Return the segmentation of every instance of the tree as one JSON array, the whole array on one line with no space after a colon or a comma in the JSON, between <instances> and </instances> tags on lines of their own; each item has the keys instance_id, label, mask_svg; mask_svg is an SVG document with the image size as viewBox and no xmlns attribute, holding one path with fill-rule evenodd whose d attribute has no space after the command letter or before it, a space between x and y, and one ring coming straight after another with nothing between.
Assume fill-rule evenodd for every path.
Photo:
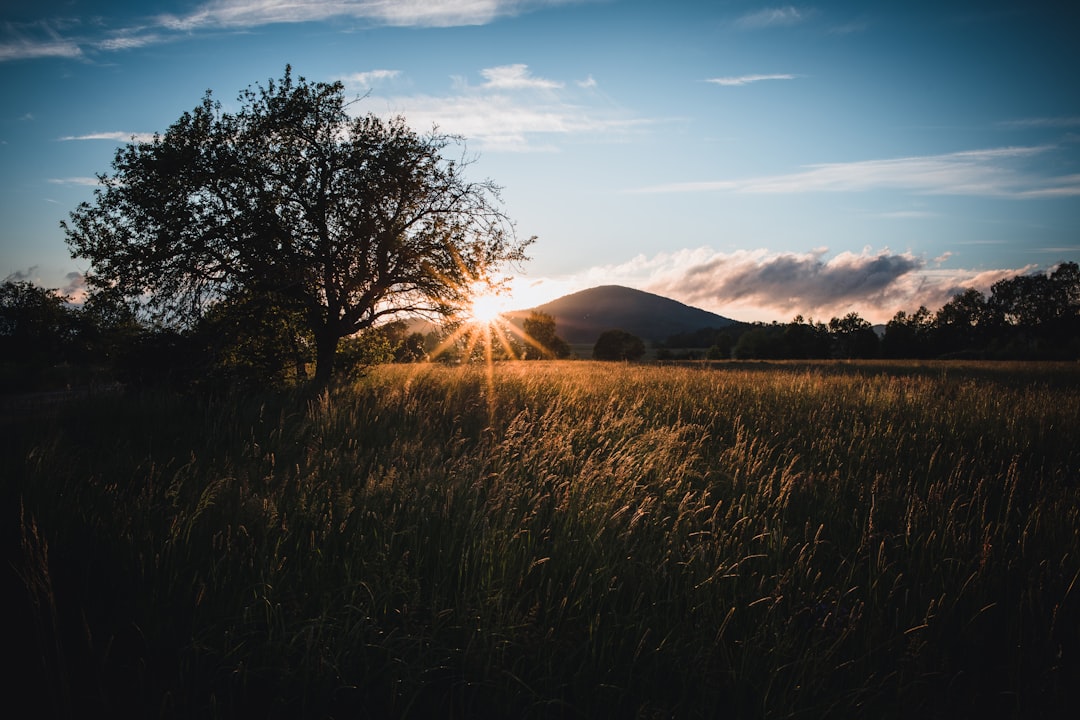
<instances>
[{"instance_id":1,"label":"tree","mask_svg":"<svg viewBox=\"0 0 1080 720\"><path fill-rule=\"evenodd\" d=\"M549 314L539 311L532 311L523 322L523 333L537 344L525 350L531 357L533 350L539 349L540 354L545 357L564 358L570 356L570 347L563 339L556 334L556 323L554 317Z\"/></svg>"},{"instance_id":2,"label":"tree","mask_svg":"<svg viewBox=\"0 0 1080 720\"><path fill-rule=\"evenodd\" d=\"M487 280L503 263L523 261L531 240L519 241L499 204L499 188L490 181L470 182L462 174L470 160L446 160L441 153L459 139L435 132L419 136L399 117L387 121L372 115L350 117L342 83L313 83L293 77L287 65L283 79L242 91L237 112L224 112L208 90L202 102L151 142L132 143L116 151L111 174L102 174L92 203L81 203L62 226L73 257L90 260L89 283L146 301L146 307L165 323L190 324L221 298L241 293L273 293L300 312L315 342L315 381L323 385L332 377L339 340L406 313L445 317L464 305L478 282Z\"/></svg>"},{"instance_id":3,"label":"tree","mask_svg":"<svg viewBox=\"0 0 1080 720\"><path fill-rule=\"evenodd\" d=\"M950 301L937 311L934 321L934 334L938 349L946 354L960 352L976 352L983 347L986 334L992 324L985 297L982 292L974 288L970 288L962 292L955 294Z\"/></svg>"},{"instance_id":4,"label":"tree","mask_svg":"<svg viewBox=\"0 0 1080 720\"><path fill-rule=\"evenodd\" d=\"M933 316L927 307L921 306L912 315L900 310L886 325L885 332L881 342L882 353L888 358L918 358L931 356L933 352L932 340Z\"/></svg>"},{"instance_id":5,"label":"tree","mask_svg":"<svg viewBox=\"0 0 1080 720\"><path fill-rule=\"evenodd\" d=\"M645 354L645 346L643 341L636 336L623 330L613 329L602 333L595 344L593 351L593 358L599 360L625 360L634 361L639 359Z\"/></svg>"},{"instance_id":6,"label":"tree","mask_svg":"<svg viewBox=\"0 0 1080 720\"><path fill-rule=\"evenodd\" d=\"M78 327L76 313L67 304L67 298L56 291L38 287L31 282L7 280L0 284L0 359L13 364L38 367L60 363L74 348Z\"/></svg>"},{"instance_id":7,"label":"tree","mask_svg":"<svg viewBox=\"0 0 1080 720\"><path fill-rule=\"evenodd\" d=\"M879 342L876 334L871 324L853 311L842 318L832 318L828 325L829 331L833 338L835 354L840 358L872 358L877 355Z\"/></svg>"}]
</instances>

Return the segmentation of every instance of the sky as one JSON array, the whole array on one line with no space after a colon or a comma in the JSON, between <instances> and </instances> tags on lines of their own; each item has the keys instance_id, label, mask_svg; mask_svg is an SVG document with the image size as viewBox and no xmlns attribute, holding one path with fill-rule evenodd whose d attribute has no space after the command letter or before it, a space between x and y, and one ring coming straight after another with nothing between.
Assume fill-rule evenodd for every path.
<instances>
[{"instance_id":1,"label":"sky","mask_svg":"<svg viewBox=\"0 0 1080 720\"><path fill-rule=\"evenodd\" d=\"M123 0L37 0L3 5L0 23L0 276L79 294L88 263L70 256L59 224L93 189L123 143L151 138L198 105L207 89L230 111L244 88L282 77L286 65L309 81L342 82L357 114L402 115L414 129L462 135L470 179L493 179L520 237L537 236L529 262L515 269L510 309L527 308L589 286L618 284L650 291L741 321L788 322L797 315L822 321L854 312L876 324L924 305L934 311L965 287L987 291L995 281L1080 260L1080 6L1073 2L934 1L785 3L627 0L179 0L133 3Z\"/></svg>"}]
</instances>

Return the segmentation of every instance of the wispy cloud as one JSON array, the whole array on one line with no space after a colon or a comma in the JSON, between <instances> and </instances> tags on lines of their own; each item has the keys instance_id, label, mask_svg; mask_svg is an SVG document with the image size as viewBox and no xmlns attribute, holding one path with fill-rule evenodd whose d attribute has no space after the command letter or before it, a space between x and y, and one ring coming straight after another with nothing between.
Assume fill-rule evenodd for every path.
<instances>
[{"instance_id":1,"label":"wispy cloud","mask_svg":"<svg viewBox=\"0 0 1080 720\"><path fill-rule=\"evenodd\" d=\"M791 80L797 77L791 74L751 74L749 75L720 77L714 78L709 78L705 81L707 82L723 86L742 86L757 82L773 80Z\"/></svg>"},{"instance_id":2,"label":"wispy cloud","mask_svg":"<svg viewBox=\"0 0 1080 720\"><path fill-rule=\"evenodd\" d=\"M116 36L96 43L96 47L102 50L111 52L129 50L135 49L164 42L170 39L158 33L134 34L123 31Z\"/></svg>"},{"instance_id":3,"label":"wispy cloud","mask_svg":"<svg viewBox=\"0 0 1080 720\"><path fill-rule=\"evenodd\" d=\"M226 28L248 27L272 24L322 21L334 18L350 18L390 26L444 27L487 24L500 17L517 15L535 8L556 4L560 0L535 0L523 2L519 0L338 0L330 2L318 0L212 0L185 15L161 15L157 20L164 26L174 30L187 31L203 27Z\"/></svg>"},{"instance_id":4,"label":"wispy cloud","mask_svg":"<svg viewBox=\"0 0 1080 720\"><path fill-rule=\"evenodd\" d=\"M50 58L62 58L77 59L83 56L83 51L78 42L65 37L62 34L66 27L56 27L51 23L18 24L8 23L3 26L0 41L0 62L19 60Z\"/></svg>"},{"instance_id":5,"label":"wispy cloud","mask_svg":"<svg viewBox=\"0 0 1080 720\"><path fill-rule=\"evenodd\" d=\"M484 88L494 90L542 89L546 90L562 88L564 83L532 76L526 64L513 64L511 65L499 66L481 70L481 74L485 79Z\"/></svg>"},{"instance_id":6,"label":"wispy cloud","mask_svg":"<svg viewBox=\"0 0 1080 720\"><path fill-rule=\"evenodd\" d=\"M1027 118L1000 122L999 124L1002 127L1013 129L1039 128L1063 128L1080 127L1080 116L1064 116L1062 117L1045 117Z\"/></svg>"},{"instance_id":7,"label":"wispy cloud","mask_svg":"<svg viewBox=\"0 0 1080 720\"><path fill-rule=\"evenodd\" d=\"M445 96L424 95L372 98L372 102L384 102L388 114L403 114L413 127L422 128L436 126L442 131L463 136L483 150L518 152L557 151L556 140L574 135L603 136L608 139L642 126L650 121L627 116L623 110L598 107L582 100L592 96L593 83L567 85L561 81L533 76L524 63L482 69L479 73L485 80L481 85L470 85L465 78L453 77L452 94Z\"/></svg>"},{"instance_id":8,"label":"wispy cloud","mask_svg":"<svg viewBox=\"0 0 1080 720\"><path fill-rule=\"evenodd\" d=\"M398 78L401 74L400 70L378 69L368 71L358 72L338 78L348 87L357 87L363 89L370 89L378 85Z\"/></svg>"},{"instance_id":9,"label":"wispy cloud","mask_svg":"<svg viewBox=\"0 0 1080 720\"><path fill-rule=\"evenodd\" d=\"M385 100L390 114L403 114L411 126L421 128L437 126L441 131L461 135L484 150L518 152L557 150L552 141L569 135L600 134L631 130L647 121L617 117L608 117L596 111L556 100L546 104L539 104L502 94L482 94L445 97L419 96L389 98Z\"/></svg>"},{"instance_id":10,"label":"wispy cloud","mask_svg":"<svg viewBox=\"0 0 1080 720\"><path fill-rule=\"evenodd\" d=\"M0 62L46 58L84 58L97 52L117 52L170 41L201 30L238 30L276 24L291 24L346 19L364 25L406 27L446 27L479 25L576 0L207 0L186 14L166 13L146 18L128 27L109 26L107 18L97 17L92 25L77 19L23 24L8 23L0 27Z\"/></svg>"},{"instance_id":11,"label":"wispy cloud","mask_svg":"<svg viewBox=\"0 0 1080 720\"><path fill-rule=\"evenodd\" d=\"M743 179L677 183L645 188L638 192L695 192L722 191L761 194L824 192L856 192L883 189L895 189L920 194L958 195L1033 198L1080 196L1080 175L1044 176L1026 171L1021 167L1026 160L1053 152L1056 146L1030 146L997 148L937 155L812 165L803 170L787 174Z\"/></svg>"},{"instance_id":12,"label":"wispy cloud","mask_svg":"<svg viewBox=\"0 0 1080 720\"><path fill-rule=\"evenodd\" d=\"M745 29L758 29L771 27L796 25L806 20L810 12L789 5L775 8L766 8L745 14L736 20L736 26Z\"/></svg>"},{"instance_id":13,"label":"wispy cloud","mask_svg":"<svg viewBox=\"0 0 1080 720\"><path fill-rule=\"evenodd\" d=\"M92 133L74 136L64 136L57 139L60 141L78 141L101 140L111 141L124 143L133 142L152 142L155 137L153 133L136 133L117 131L107 132Z\"/></svg>"},{"instance_id":14,"label":"wispy cloud","mask_svg":"<svg viewBox=\"0 0 1080 720\"><path fill-rule=\"evenodd\" d=\"M60 178L53 178L48 180L49 184L64 185L69 185L93 187L97 186L101 183L97 177L77 176L72 177Z\"/></svg>"}]
</instances>

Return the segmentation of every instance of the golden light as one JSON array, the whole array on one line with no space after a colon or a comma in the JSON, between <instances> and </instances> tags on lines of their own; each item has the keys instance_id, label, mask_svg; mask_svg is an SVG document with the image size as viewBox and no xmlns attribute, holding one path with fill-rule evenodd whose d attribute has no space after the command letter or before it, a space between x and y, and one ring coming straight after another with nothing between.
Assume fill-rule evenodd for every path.
<instances>
[{"instance_id":1,"label":"golden light","mask_svg":"<svg viewBox=\"0 0 1080 720\"><path fill-rule=\"evenodd\" d=\"M470 304L466 311L466 315L471 322L482 325L489 325L497 320L506 309L507 297L490 291L486 288L478 288L472 299Z\"/></svg>"}]
</instances>

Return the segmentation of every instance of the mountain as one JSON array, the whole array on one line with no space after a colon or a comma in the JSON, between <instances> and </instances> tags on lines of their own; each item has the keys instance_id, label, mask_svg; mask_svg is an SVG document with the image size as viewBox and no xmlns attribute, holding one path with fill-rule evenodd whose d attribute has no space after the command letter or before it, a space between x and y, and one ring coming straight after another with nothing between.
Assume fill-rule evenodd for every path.
<instances>
[{"instance_id":1,"label":"mountain","mask_svg":"<svg viewBox=\"0 0 1080 720\"><path fill-rule=\"evenodd\" d=\"M519 325L533 310L550 314L555 320L557 334L571 344L593 344L604 331L611 329L625 330L649 342L661 342L673 334L693 331L708 327L719 328L734 324L734 320L654 294L625 287L612 285L592 288L567 295L534 308L506 313L507 317Z\"/></svg>"}]
</instances>

